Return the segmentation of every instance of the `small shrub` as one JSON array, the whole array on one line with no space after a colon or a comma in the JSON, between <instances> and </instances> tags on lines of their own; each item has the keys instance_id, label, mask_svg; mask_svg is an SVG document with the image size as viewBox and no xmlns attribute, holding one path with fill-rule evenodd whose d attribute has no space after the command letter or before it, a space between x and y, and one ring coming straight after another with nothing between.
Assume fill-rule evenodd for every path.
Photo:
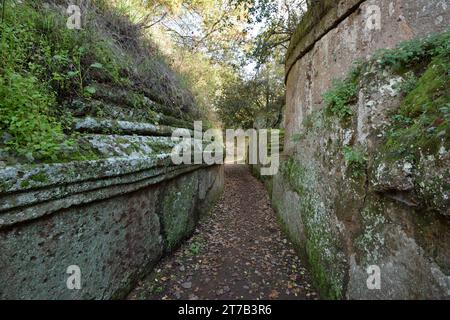
<instances>
[{"instance_id":1,"label":"small shrub","mask_svg":"<svg viewBox=\"0 0 450 320\"><path fill-rule=\"evenodd\" d=\"M296 191L300 195L305 193L305 189L304 182L306 175L307 174L304 167L300 165L300 163L292 157L289 157L289 159L283 162L281 166L280 171L283 176L288 182L292 189Z\"/></svg>"},{"instance_id":2,"label":"small shrub","mask_svg":"<svg viewBox=\"0 0 450 320\"><path fill-rule=\"evenodd\" d=\"M335 80L333 84L333 88L325 93L323 97L327 110L332 114L342 119L346 119L354 114L349 104L356 102L358 90L358 86L355 82L348 80Z\"/></svg>"},{"instance_id":3,"label":"small shrub","mask_svg":"<svg viewBox=\"0 0 450 320\"><path fill-rule=\"evenodd\" d=\"M180 90L180 82L153 45L150 39L146 39L139 25L130 21L128 15L121 14L115 2L99 0L92 1L84 19L83 30L70 30L65 26L67 17L57 6L62 2L50 0L45 7L40 1L25 0L13 2L7 1L5 18L0 25L0 147L5 148L14 156L27 157L29 161L37 160L48 162L84 158L85 149L71 139L63 139L63 129L71 134L69 107L74 100L90 100L99 90L98 83L104 83L112 88L119 86L136 93L132 105L139 109L150 108L144 99L144 89L153 92L156 101L162 100L170 109L180 108L183 99L191 94L183 88L182 94L172 91L172 86ZM62 140L66 140L66 145L60 145ZM85 156L92 158L91 151ZM190 109L194 108L191 102Z\"/></svg>"}]
</instances>

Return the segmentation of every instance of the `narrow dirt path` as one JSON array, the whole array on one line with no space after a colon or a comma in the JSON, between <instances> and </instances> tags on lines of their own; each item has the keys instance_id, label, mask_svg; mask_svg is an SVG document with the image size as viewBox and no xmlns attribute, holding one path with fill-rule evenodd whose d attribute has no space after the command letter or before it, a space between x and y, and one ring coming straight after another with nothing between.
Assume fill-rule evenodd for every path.
<instances>
[{"instance_id":1,"label":"narrow dirt path","mask_svg":"<svg viewBox=\"0 0 450 320\"><path fill-rule=\"evenodd\" d=\"M252 176L246 165L226 165L225 170L225 187L224 194L212 211L211 215L201 221L193 236L172 255L165 258L156 266L155 271L139 284L129 295L129 299L300 299L317 299L317 295L310 283L308 275L294 251L292 246L282 233L278 225L266 191L262 183Z\"/></svg>"}]
</instances>

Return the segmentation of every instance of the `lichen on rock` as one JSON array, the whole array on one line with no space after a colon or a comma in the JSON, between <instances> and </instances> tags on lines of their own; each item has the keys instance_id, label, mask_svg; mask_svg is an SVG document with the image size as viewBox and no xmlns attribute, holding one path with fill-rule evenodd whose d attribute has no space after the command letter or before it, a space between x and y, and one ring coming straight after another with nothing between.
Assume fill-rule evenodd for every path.
<instances>
[{"instance_id":1,"label":"lichen on rock","mask_svg":"<svg viewBox=\"0 0 450 320\"><path fill-rule=\"evenodd\" d=\"M305 254L322 295L329 298L356 298L441 297L449 286L443 280L448 272L450 249L447 244L450 186L449 143L450 133L448 104L450 100L449 77L450 63L449 30L401 43L395 48L382 50L363 60L357 60L344 77L335 70L341 79L336 81L327 89L319 81L325 77L313 79L301 67L312 66L319 69L323 66L312 65L338 49L330 47L334 42L326 36L318 40L313 51L305 54L289 72L288 87L288 107L295 108L287 115L294 117L287 122L287 151L278 176L274 179L273 202L281 222L300 252ZM366 268L372 265L378 265L390 287L372 293L366 286ZM307 87L297 88L303 80L309 82ZM347 26L356 20L347 19L342 25ZM415 261L415 265L408 265L406 261ZM444 231L446 238L437 238ZM298 196L289 196L294 191ZM409 284L405 279L413 279Z\"/></svg>"}]
</instances>

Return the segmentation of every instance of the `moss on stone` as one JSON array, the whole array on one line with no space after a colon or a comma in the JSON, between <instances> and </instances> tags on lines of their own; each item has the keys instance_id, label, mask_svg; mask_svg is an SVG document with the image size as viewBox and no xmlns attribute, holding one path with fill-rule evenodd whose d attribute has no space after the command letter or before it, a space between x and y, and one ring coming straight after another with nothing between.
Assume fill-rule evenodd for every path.
<instances>
[{"instance_id":1,"label":"moss on stone","mask_svg":"<svg viewBox=\"0 0 450 320\"><path fill-rule=\"evenodd\" d=\"M333 0L325 0L323 1L317 1L313 2L304 15L301 21L292 37L286 56L289 57L292 53L297 45L314 27L332 8L337 6L337 2Z\"/></svg>"},{"instance_id":2,"label":"moss on stone","mask_svg":"<svg viewBox=\"0 0 450 320\"><path fill-rule=\"evenodd\" d=\"M343 149L344 158L347 165L348 170L352 178L359 178L365 175L367 165L367 157L366 152L359 147L344 146Z\"/></svg>"},{"instance_id":3,"label":"moss on stone","mask_svg":"<svg viewBox=\"0 0 450 320\"><path fill-rule=\"evenodd\" d=\"M21 189L22 188L28 188L30 184L31 183L27 180L24 180L20 182Z\"/></svg>"},{"instance_id":4,"label":"moss on stone","mask_svg":"<svg viewBox=\"0 0 450 320\"><path fill-rule=\"evenodd\" d=\"M380 205L380 200L369 201L369 205L364 208L361 213L361 225L364 227L361 233L355 240L356 247L362 254L362 264L369 265L377 264L382 257L382 250L385 243L384 232L383 234L384 227L387 222L387 219L383 213L383 209Z\"/></svg>"},{"instance_id":5,"label":"moss on stone","mask_svg":"<svg viewBox=\"0 0 450 320\"><path fill-rule=\"evenodd\" d=\"M344 278L346 267L345 259L343 255L339 237L331 224L332 220L327 211L325 206L324 201L316 191L315 186L317 182L317 178L314 170L312 170L292 157L281 165L281 172L283 176L287 181L292 189L299 194L299 205L301 218L304 225L306 240L305 250L312 272L314 282L319 289L323 296L332 299L338 299L343 297Z\"/></svg>"},{"instance_id":6,"label":"moss on stone","mask_svg":"<svg viewBox=\"0 0 450 320\"><path fill-rule=\"evenodd\" d=\"M327 113L337 117L343 121L343 124L348 125L350 119L354 113L351 107L353 105L357 102L361 72L362 68L362 62L357 61L354 67L346 78L342 80L335 79L331 88L323 94L323 98Z\"/></svg>"},{"instance_id":7,"label":"moss on stone","mask_svg":"<svg viewBox=\"0 0 450 320\"><path fill-rule=\"evenodd\" d=\"M32 175L30 178L30 180L41 183L45 183L48 179L49 178L45 175L47 174L41 173L37 173L39 174Z\"/></svg>"},{"instance_id":8,"label":"moss on stone","mask_svg":"<svg viewBox=\"0 0 450 320\"><path fill-rule=\"evenodd\" d=\"M305 177L305 173L304 170L298 162L294 158L290 157L282 164L281 168L281 172L286 180L287 180L292 189L300 195L302 195L305 190L302 182Z\"/></svg>"},{"instance_id":9,"label":"moss on stone","mask_svg":"<svg viewBox=\"0 0 450 320\"><path fill-rule=\"evenodd\" d=\"M381 263L387 253L392 254L392 245L387 238L398 225L397 217L407 213L415 216L422 210L448 212L448 189L447 174L444 167L449 147L450 125L450 51L448 31L438 35L406 42L393 49L381 51L368 61L357 63L355 68L344 79L337 82L324 96L325 111L314 111L303 119L302 130L294 135L292 140L299 140L302 153L295 154L282 162L280 172L286 184L283 191L290 188L299 195L294 211L284 198L272 200L279 213L285 230L292 240L301 238L288 233L294 231L287 223L301 222L304 242L295 244L305 251L315 283L325 298L340 298L344 296L344 283L348 265L345 258L346 250L355 255L358 266ZM384 186L378 190L373 180L376 174L378 158L382 158L389 174L383 177ZM397 201L415 208L402 210ZM373 98L380 98L386 105L374 103ZM366 99L369 95L371 101L358 101L359 94ZM342 186L342 190L333 191L332 187ZM385 89L385 80L389 80L389 90ZM409 224L404 232L410 232L412 228ZM393 121L385 121L386 115L391 117ZM401 90L393 87L400 82ZM407 164L399 167L399 160ZM340 235L345 236L345 247ZM440 237L440 233L436 232L433 236Z\"/></svg>"},{"instance_id":10,"label":"moss on stone","mask_svg":"<svg viewBox=\"0 0 450 320\"><path fill-rule=\"evenodd\" d=\"M322 253L323 248L314 241L308 239L306 245L306 250L308 257L308 262L312 270L315 284L319 289L322 295L329 299L337 300L343 298L343 274L335 274L334 270L332 265L326 265L323 260Z\"/></svg>"},{"instance_id":11,"label":"moss on stone","mask_svg":"<svg viewBox=\"0 0 450 320\"><path fill-rule=\"evenodd\" d=\"M450 63L449 57L436 57L430 64L424 73L418 81L416 86L404 99L396 114L392 115L393 123L389 129L387 138L382 148L388 158L397 159L407 157L415 160L419 157L421 152L428 154L436 154L442 145L448 150L450 146L450 128L449 124L450 118L450 85L449 81Z\"/></svg>"},{"instance_id":12,"label":"moss on stone","mask_svg":"<svg viewBox=\"0 0 450 320\"><path fill-rule=\"evenodd\" d=\"M177 181L179 185L171 186L166 189L166 194L163 200L163 221L167 251L173 250L179 243L182 239L190 234L195 226L194 207L194 198L197 191L197 185L198 183L196 174L191 174Z\"/></svg>"},{"instance_id":13,"label":"moss on stone","mask_svg":"<svg viewBox=\"0 0 450 320\"><path fill-rule=\"evenodd\" d=\"M147 144L153 151L154 152L158 154L163 153L170 153L172 150L172 146L166 143L164 143L157 141L151 141L153 142L148 142Z\"/></svg>"}]
</instances>

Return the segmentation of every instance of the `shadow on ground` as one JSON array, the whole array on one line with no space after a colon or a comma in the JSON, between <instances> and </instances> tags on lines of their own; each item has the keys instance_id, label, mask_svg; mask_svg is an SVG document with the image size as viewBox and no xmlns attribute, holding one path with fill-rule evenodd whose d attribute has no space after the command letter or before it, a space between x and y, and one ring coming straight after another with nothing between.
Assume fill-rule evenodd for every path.
<instances>
[{"instance_id":1,"label":"shadow on ground","mask_svg":"<svg viewBox=\"0 0 450 320\"><path fill-rule=\"evenodd\" d=\"M140 283L129 295L128 299L252 299L319 299L317 294L310 283L310 278L290 243L282 233L276 221L275 213L271 207L268 195L262 183L252 176L246 165L225 165L225 189L222 197L210 214L201 221L192 237L173 254L161 260L152 273Z\"/></svg>"}]
</instances>

